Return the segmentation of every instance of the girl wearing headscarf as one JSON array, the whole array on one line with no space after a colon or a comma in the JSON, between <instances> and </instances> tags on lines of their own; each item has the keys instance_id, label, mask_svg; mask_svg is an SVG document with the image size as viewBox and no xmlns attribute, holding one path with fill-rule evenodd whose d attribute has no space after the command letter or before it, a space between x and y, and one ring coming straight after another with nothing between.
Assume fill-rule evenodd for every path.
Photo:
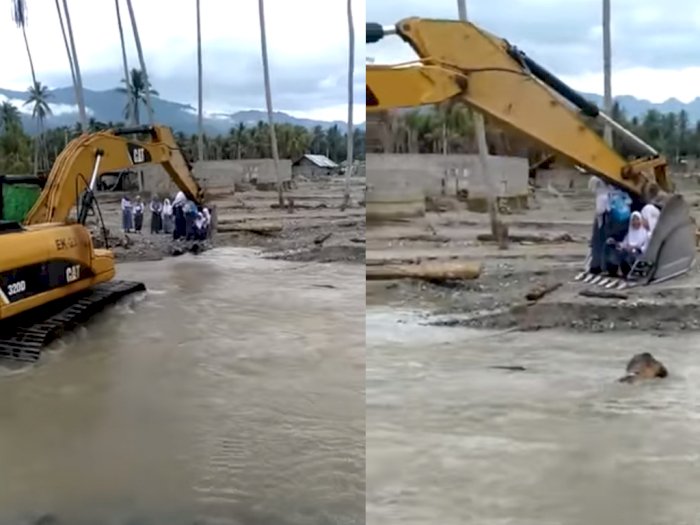
<instances>
[{"instance_id":1,"label":"girl wearing headscarf","mask_svg":"<svg viewBox=\"0 0 700 525\"><path fill-rule=\"evenodd\" d=\"M655 205L651 204L646 204L641 211L641 215L643 222L644 227L646 228L650 236L652 235L658 221L660 214L660 210Z\"/></svg>"},{"instance_id":2,"label":"girl wearing headscarf","mask_svg":"<svg viewBox=\"0 0 700 525\"><path fill-rule=\"evenodd\" d=\"M595 193L595 217L592 230L591 243L591 253L590 274L597 275L605 271L606 237L606 227L609 217L610 204L609 203L609 196L611 188L600 178L593 176L589 181L589 189Z\"/></svg>"},{"instance_id":3,"label":"girl wearing headscarf","mask_svg":"<svg viewBox=\"0 0 700 525\"><path fill-rule=\"evenodd\" d=\"M171 234L173 230L173 208L168 198L165 198L163 204L161 215L162 219L164 233Z\"/></svg>"},{"instance_id":4,"label":"girl wearing headscarf","mask_svg":"<svg viewBox=\"0 0 700 525\"><path fill-rule=\"evenodd\" d=\"M174 228L173 237L175 240L186 237L186 221L184 209L184 206L187 200L185 194L180 190L176 195L176 196L173 202Z\"/></svg>"},{"instance_id":5,"label":"girl wearing headscarf","mask_svg":"<svg viewBox=\"0 0 700 525\"><path fill-rule=\"evenodd\" d=\"M620 253L620 268L624 276L628 274L632 266L639 256L642 255L647 248L650 236L649 231L644 227L642 214L636 211L631 214L628 230L622 242L617 245L617 248Z\"/></svg>"},{"instance_id":6,"label":"girl wearing headscarf","mask_svg":"<svg viewBox=\"0 0 700 525\"><path fill-rule=\"evenodd\" d=\"M133 228L133 224L132 203L129 196L125 195L121 201L122 221L122 225L124 233L129 233Z\"/></svg>"}]
</instances>

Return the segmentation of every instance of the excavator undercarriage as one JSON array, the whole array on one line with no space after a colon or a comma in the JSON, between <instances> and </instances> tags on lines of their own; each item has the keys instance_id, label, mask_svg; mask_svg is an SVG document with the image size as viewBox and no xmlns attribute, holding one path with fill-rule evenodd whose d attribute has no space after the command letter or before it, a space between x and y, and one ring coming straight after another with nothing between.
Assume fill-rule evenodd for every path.
<instances>
[{"instance_id":1,"label":"excavator undercarriage","mask_svg":"<svg viewBox=\"0 0 700 525\"><path fill-rule=\"evenodd\" d=\"M611 287L618 287L658 283L687 273L694 265L696 249L696 227L687 204L680 195L674 194L665 159L652 147L623 127L512 44L471 23L451 20L426 19L414 17L403 19L391 27L369 22L366 29L366 43L375 43L389 35L397 35L413 49L417 56L417 61L395 65L366 65L367 112L381 112L417 106L462 103L488 116L505 129L527 137L533 144L567 161L587 175L596 175L607 183L623 190L645 205L657 196L663 204L660 216L645 254L637 261L625 282L586 275L587 269L578 276L579 280ZM639 153L636 159L626 160L595 131L592 122L611 126L619 139Z\"/></svg>"}]
</instances>

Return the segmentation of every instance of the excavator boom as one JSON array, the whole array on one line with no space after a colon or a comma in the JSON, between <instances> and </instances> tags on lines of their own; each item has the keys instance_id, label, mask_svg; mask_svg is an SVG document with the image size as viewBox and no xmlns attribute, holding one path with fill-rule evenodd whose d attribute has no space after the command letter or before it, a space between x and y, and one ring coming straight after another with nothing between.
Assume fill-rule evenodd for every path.
<instances>
[{"instance_id":1,"label":"excavator boom","mask_svg":"<svg viewBox=\"0 0 700 525\"><path fill-rule=\"evenodd\" d=\"M665 203L648 250L632 273L636 280L646 283L672 278L689 270L695 259L695 228L687 205L680 195L669 195L673 190L667 171L666 160L650 146L614 121L544 68L506 40L493 35L474 24L461 21L414 18L403 19L391 28L372 23L367 24L367 43L373 43L390 34L398 34L417 53L417 60L407 64L366 66L367 111L384 111L401 108L461 102L488 116L503 127L527 136L531 140L644 202L649 202L657 193ZM626 141L634 144L641 154L636 160L628 161L607 144L591 125L591 120L600 120L611 126Z\"/></svg>"},{"instance_id":2,"label":"excavator boom","mask_svg":"<svg viewBox=\"0 0 700 525\"><path fill-rule=\"evenodd\" d=\"M204 192L192 175L190 166L178 146L170 129L163 126L145 126L142 127L108 130L91 134L85 134L75 139L61 152L53 166L43 190L35 204L25 219L25 224L30 225L65 222L81 193L90 186L92 180L100 174L154 163L161 164L177 186L190 199L198 203L203 203ZM140 140L134 136L146 136L146 140Z\"/></svg>"}]
</instances>

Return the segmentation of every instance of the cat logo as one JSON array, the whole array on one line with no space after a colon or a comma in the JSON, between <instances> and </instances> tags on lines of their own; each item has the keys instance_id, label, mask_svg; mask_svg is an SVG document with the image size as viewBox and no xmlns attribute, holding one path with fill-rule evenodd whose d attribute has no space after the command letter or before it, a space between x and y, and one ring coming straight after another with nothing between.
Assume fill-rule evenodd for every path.
<instances>
[{"instance_id":1,"label":"cat logo","mask_svg":"<svg viewBox=\"0 0 700 525\"><path fill-rule=\"evenodd\" d=\"M132 152L132 162L133 164L137 164L144 163L145 161L145 149L143 148L135 148Z\"/></svg>"},{"instance_id":2,"label":"cat logo","mask_svg":"<svg viewBox=\"0 0 700 525\"><path fill-rule=\"evenodd\" d=\"M130 159L132 164L137 165L151 162L151 156L147 149L143 146L138 144L132 143L128 143L127 147Z\"/></svg>"},{"instance_id":3,"label":"cat logo","mask_svg":"<svg viewBox=\"0 0 700 525\"><path fill-rule=\"evenodd\" d=\"M66 279L67 283L71 283L79 280L80 276L80 265L70 265L66 270Z\"/></svg>"}]
</instances>

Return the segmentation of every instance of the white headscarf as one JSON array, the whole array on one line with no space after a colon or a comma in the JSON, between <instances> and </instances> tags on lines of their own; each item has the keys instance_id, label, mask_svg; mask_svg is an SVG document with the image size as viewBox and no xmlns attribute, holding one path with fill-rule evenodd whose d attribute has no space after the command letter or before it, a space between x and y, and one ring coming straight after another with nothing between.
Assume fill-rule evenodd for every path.
<instances>
[{"instance_id":1,"label":"white headscarf","mask_svg":"<svg viewBox=\"0 0 700 525\"><path fill-rule=\"evenodd\" d=\"M596 215L600 216L609 210L609 200L610 186L604 181L598 177L592 176L589 180L589 187L590 191L594 192L596 196Z\"/></svg>"},{"instance_id":2,"label":"white headscarf","mask_svg":"<svg viewBox=\"0 0 700 525\"><path fill-rule=\"evenodd\" d=\"M163 204L162 210L162 214L167 216L172 214L172 206L169 199L165 197Z\"/></svg>"},{"instance_id":3,"label":"white headscarf","mask_svg":"<svg viewBox=\"0 0 700 525\"><path fill-rule=\"evenodd\" d=\"M649 232L642 224L637 228L633 227L632 223L635 217L641 222L642 220L642 216L640 212L635 211L631 215L627 234L623 242L627 247L637 249L643 253L647 246L649 238Z\"/></svg>"},{"instance_id":4,"label":"white headscarf","mask_svg":"<svg viewBox=\"0 0 700 525\"><path fill-rule=\"evenodd\" d=\"M173 202L173 207L184 205L187 199L184 193L185 192L179 191L176 195L176 196Z\"/></svg>"},{"instance_id":5,"label":"white headscarf","mask_svg":"<svg viewBox=\"0 0 700 525\"><path fill-rule=\"evenodd\" d=\"M641 212L641 216L648 225L648 230L650 235L653 234L654 229L658 221L660 215L660 211L655 205L651 204L647 204L642 208Z\"/></svg>"}]
</instances>

